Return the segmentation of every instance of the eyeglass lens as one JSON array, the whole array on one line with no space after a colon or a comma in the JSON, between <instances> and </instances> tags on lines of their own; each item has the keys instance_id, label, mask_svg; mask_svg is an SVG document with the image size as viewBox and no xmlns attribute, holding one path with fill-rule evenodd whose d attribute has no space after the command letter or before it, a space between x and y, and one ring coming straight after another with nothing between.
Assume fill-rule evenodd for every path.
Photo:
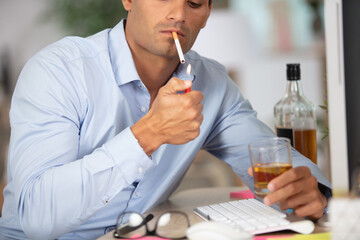
<instances>
[{"instance_id":1,"label":"eyeglass lens","mask_svg":"<svg viewBox=\"0 0 360 240\"><path fill-rule=\"evenodd\" d=\"M149 215L145 220L141 214L134 212L126 212L119 216L115 234L114 236L121 238L134 238L141 237L147 235L156 235L164 238L179 239L186 237L186 231L190 225L188 218L184 213L180 212L168 212L161 215L158 220L154 231L149 231L147 227L147 223L153 218L153 215Z\"/></svg>"},{"instance_id":2,"label":"eyeglass lens","mask_svg":"<svg viewBox=\"0 0 360 240\"><path fill-rule=\"evenodd\" d=\"M124 213L120 216L119 217L119 221L117 224L116 232L117 230L117 235L122 238L129 238L145 236L147 234L147 230L145 222L145 220L142 215L132 212L128 212L130 213Z\"/></svg>"},{"instance_id":3,"label":"eyeglass lens","mask_svg":"<svg viewBox=\"0 0 360 240\"><path fill-rule=\"evenodd\" d=\"M156 227L156 231L157 235L166 238L176 239L179 238L184 238L186 235L186 231L189 227L190 226L188 218L184 213L180 212L169 212L162 214L159 218Z\"/></svg>"}]
</instances>

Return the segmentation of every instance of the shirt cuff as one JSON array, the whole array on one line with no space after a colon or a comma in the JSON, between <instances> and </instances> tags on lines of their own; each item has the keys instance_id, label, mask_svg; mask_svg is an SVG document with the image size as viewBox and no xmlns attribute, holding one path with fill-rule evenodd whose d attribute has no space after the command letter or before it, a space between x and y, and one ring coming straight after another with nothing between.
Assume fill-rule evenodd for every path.
<instances>
[{"instance_id":1,"label":"shirt cuff","mask_svg":"<svg viewBox=\"0 0 360 240\"><path fill-rule=\"evenodd\" d=\"M331 196L332 198L332 193L331 189L320 183L318 183L318 187L321 193L325 196L327 200L327 204L325 208L324 209L324 213L328 213L328 206Z\"/></svg>"},{"instance_id":2,"label":"shirt cuff","mask_svg":"<svg viewBox=\"0 0 360 240\"><path fill-rule=\"evenodd\" d=\"M121 132L111 140L104 145L109 155L119 168L124 175L124 177L129 184L133 182L138 179L143 179L145 172L155 165L154 161L151 160L143 150L134 136L129 126Z\"/></svg>"}]
</instances>

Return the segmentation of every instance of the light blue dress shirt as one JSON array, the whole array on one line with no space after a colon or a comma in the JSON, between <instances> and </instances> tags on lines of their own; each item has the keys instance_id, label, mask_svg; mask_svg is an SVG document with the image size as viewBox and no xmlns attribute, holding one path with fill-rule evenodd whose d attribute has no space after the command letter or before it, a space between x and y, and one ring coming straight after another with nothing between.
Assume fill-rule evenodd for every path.
<instances>
[{"instance_id":1,"label":"light blue dress shirt","mask_svg":"<svg viewBox=\"0 0 360 240\"><path fill-rule=\"evenodd\" d=\"M252 178L246 173L250 163L248 152L248 143L255 140L274 136L273 132L256 117L256 113L237 87L228 76L224 67L215 61L204 58L192 51L185 55L186 61L192 64L193 74L187 78L185 65L179 65L173 75L181 79L193 80L192 89L200 91L204 94L203 107L204 119L200 129L200 136L185 145L163 145L149 157L145 154L129 128L149 111L150 94L137 73L130 50L125 38L123 21L112 29L105 30L89 38L67 37L47 47L34 56L25 66L19 78L14 93L10 112L11 132L8 167L8 184L4 191L5 200L0 225L1 238L34 239L94 239L103 235L104 231L115 224L117 217L121 212L130 210L143 212L166 200L178 186L197 153L200 149L204 149L227 163L248 186L253 189ZM307 159L294 152L294 166L303 165L310 167L319 182L330 187L330 183L323 177L319 169Z\"/></svg>"}]
</instances>

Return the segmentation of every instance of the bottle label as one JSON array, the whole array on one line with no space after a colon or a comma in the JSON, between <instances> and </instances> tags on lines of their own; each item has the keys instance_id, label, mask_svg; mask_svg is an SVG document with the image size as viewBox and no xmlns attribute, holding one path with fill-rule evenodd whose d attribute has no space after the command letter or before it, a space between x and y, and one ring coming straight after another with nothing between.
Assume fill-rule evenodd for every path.
<instances>
[{"instance_id":1,"label":"bottle label","mask_svg":"<svg viewBox=\"0 0 360 240\"><path fill-rule=\"evenodd\" d=\"M291 142L291 146L294 147L293 138L293 129L291 128L276 128L276 132L278 137L283 137L288 138Z\"/></svg>"}]
</instances>

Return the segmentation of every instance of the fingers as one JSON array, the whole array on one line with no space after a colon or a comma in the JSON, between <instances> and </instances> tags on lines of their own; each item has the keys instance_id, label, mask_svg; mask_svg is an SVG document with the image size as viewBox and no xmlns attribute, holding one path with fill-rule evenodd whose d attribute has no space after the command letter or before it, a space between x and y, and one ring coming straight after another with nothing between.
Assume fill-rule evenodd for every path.
<instances>
[{"instance_id":1,"label":"fingers","mask_svg":"<svg viewBox=\"0 0 360 240\"><path fill-rule=\"evenodd\" d=\"M291 208L297 216L304 217L306 216L310 218L317 219L323 215L323 211L326 205L326 197L319 191L318 184L316 177L312 176L310 170L306 167L297 167L286 172L269 182L268 189L272 192L264 198L264 203L270 206L279 202L279 207L283 210Z\"/></svg>"},{"instance_id":2,"label":"fingers","mask_svg":"<svg viewBox=\"0 0 360 240\"><path fill-rule=\"evenodd\" d=\"M316 189L317 187L317 182L315 178L311 174L310 170L306 167L298 167L289 170L271 181L268 185L268 188L272 193L265 197L264 202L268 205L272 205L276 203L287 199L291 196L295 195L300 192L305 188L307 188L311 185L314 189L316 183Z\"/></svg>"},{"instance_id":3,"label":"fingers","mask_svg":"<svg viewBox=\"0 0 360 240\"><path fill-rule=\"evenodd\" d=\"M180 102L176 103L184 106L184 107L188 109L191 108L195 108L198 110L202 110L203 104L202 106L203 95L201 92L197 91L191 91L191 92L184 94L177 94L178 100Z\"/></svg>"},{"instance_id":4,"label":"fingers","mask_svg":"<svg viewBox=\"0 0 360 240\"><path fill-rule=\"evenodd\" d=\"M184 81L174 77L170 79L166 85L161 88L152 103L148 113L132 126L131 129L135 137L145 152L149 155L151 154L163 144L184 144L194 139L200 135L200 127L203 120L202 112L203 108L202 102L203 98L202 92L194 91L184 94L177 94L192 86L192 81Z\"/></svg>"},{"instance_id":5,"label":"fingers","mask_svg":"<svg viewBox=\"0 0 360 240\"><path fill-rule=\"evenodd\" d=\"M161 90L162 91L166 94L175 94L181 91L183 91L192 86L192 82L189 80L181 80L175 77L172 77L168 82Z\"/></svg>"},{"instance_id":6,"label":"fingers","mask_svg":"<svg viewBox=\"0 0 360 240\"><path fill-rule=\"evenodd\" d=\"M305 181L297 182L293 184L287 186L285 191L289 191L287 193L283 193L282 199L279 202L279 204L280 208L284 209L293 208L306 204L308 202L310 202L314 201L319 198L319 192L317 184L317 181L315 177L311 176L310 178L305 179Z\"/></svg>"},{"instance_id":7,"label":"fingers","mask_svg":"<svg viewBox=\"0 0 360 240\"><path fill-rule=\"evenodd\" d=\"M266 205L272 205L284 200L286 200L291 196L295 195L300 192L301 192L302 188L301 183L297 182L297 183L290 184L280 189L269 194L265 197L264 201Z\"/></svg>"},{"instance_id":8,"label":"fingers","mask_svg":"<svg viewBox=\"0 0 360 240\"><path fill-rule=\"evenodd\" d=\"M197 137L200 133L200 127L203 120L203 116L202 112L203 106L202 104L198 104L189 108L184 112L182 114L183 120L182 118L182 123L187 125L186 126L181 128L184 133L188 135L190 141ZM183 124L179 124L180 127Z\"/></svg>"},{"instance_id":9,"label":"fingers","mask_svg":"<svg viewBox=\"0 0 360 240\"><path fill-rule=\"evenodd\" d=\"M198 137L200 133L200 127L203 120L202 112L203 108L202 102L203 98L203 94L198 91L194 91L184 94L178 94L179 91L183 91L191 86L192 82L180 80L177 78L171 78L167 84L161 88L152 105L146 117L151 129L154 129L153 135L159 136L161 144L167 143L168 144L184 144Z\"/></svg>"},{"instance_id":10,"label":"fingers","mask_svg":"<svg viewBox=\"0 0 360 240\"><path fill-rule=\"evenodd\" d=\"M253 177L253 172L252 167L249 167L248 170L248 174Z\"/></svg>"},{"instance_id":11,"label":"fingers","mask_svg":"<svg viewBox=\"0 0 360 240\"><path fill-rule=\"evenodd\" d=\"M197 104L199 105L194 106L190 112L189 115L190 122L194 124L194 128L200 128L200 126L203 120L203 114L201 113L203 108L203 105L201 104Z\"/></svg>"},{"instance_id":12,"label":"fingers","mask_svg":"<svg viewBox=\"0 0 360 240\"><path fill-rule=\"evenodd\" d=\"M317 203L310 203L310 204L294 210L294 214L297 216L302 217L307 217L314 220L318 219L322 217L324 213L323 212L323 208L320 209L322 210L318 210L315 212L313 212L313 209L319 209L316 204Z\"/></svg>"},{"instance_id":13,"label":"fingers","mask_svg":"<svg viewBox=\"0 0 360 240\"><path fill-rule=\"evenodd\" d=\"M278 203L281 210L291 209L289 208L293 209L293 213L298 216L301 217L307 217L311 219L317 219L321 217L323 215L325 207L327 203L325 195L324 197L320 192L320 195L322 196L314 197L314 194L311 193L307 194L299 194L286 201ZM295 199L296 203L288 203L287 201L291 202L293 200L291 199ZM290 206L295 205L294 208Z\"/></svg>"},{"instance_id":14,"label":"fingers","mask_svg":"<svg viewBox=\"0 0 360 240\"><path fill-rule=\"evenodd\" d=\"M285 185L287 185L292 182L298 181L299 179L311 176L311 174L310 170L306 167L296 167L298 168L293 168L285 172L276 178L269 182L268 187L269 190L271 191L275 191L278 189L285 187Z\"/></svg>"},{"instance_id":15,"label":"fingers","mask_svg":"<svg viewBox=\"0 0 360 240\"><path fill-rule=\"evenodd\" d=\"M279 207L283 210L289 209L291 208L295 210L298 210L304 206L309 205L314 205L315 207L322 208L326 205L326 198L324 199L319 195L323 195L322 194L315 191L312 191L308 192L300 192L290 197L284 201L279 202ZM303 210L298 212L298 214L305 214L305 210L304 212ZM305 216L307 215L303 215L301 216Z\"/></svg>"},{"instance_id":16,"label":"fingers","mask_svg":"<svg viewBox=\"0 0 360 240\"><path fill-rule=\"evenodd\" d=\"M308 203L297 207L293 209L295 215L299 216L300 217L307 217L311 219L319 219L324 213L324 209L326 205L326 197L322 195L322 198L319 198L319 200L308 202Z\"/></svg>"}]
</instances>

